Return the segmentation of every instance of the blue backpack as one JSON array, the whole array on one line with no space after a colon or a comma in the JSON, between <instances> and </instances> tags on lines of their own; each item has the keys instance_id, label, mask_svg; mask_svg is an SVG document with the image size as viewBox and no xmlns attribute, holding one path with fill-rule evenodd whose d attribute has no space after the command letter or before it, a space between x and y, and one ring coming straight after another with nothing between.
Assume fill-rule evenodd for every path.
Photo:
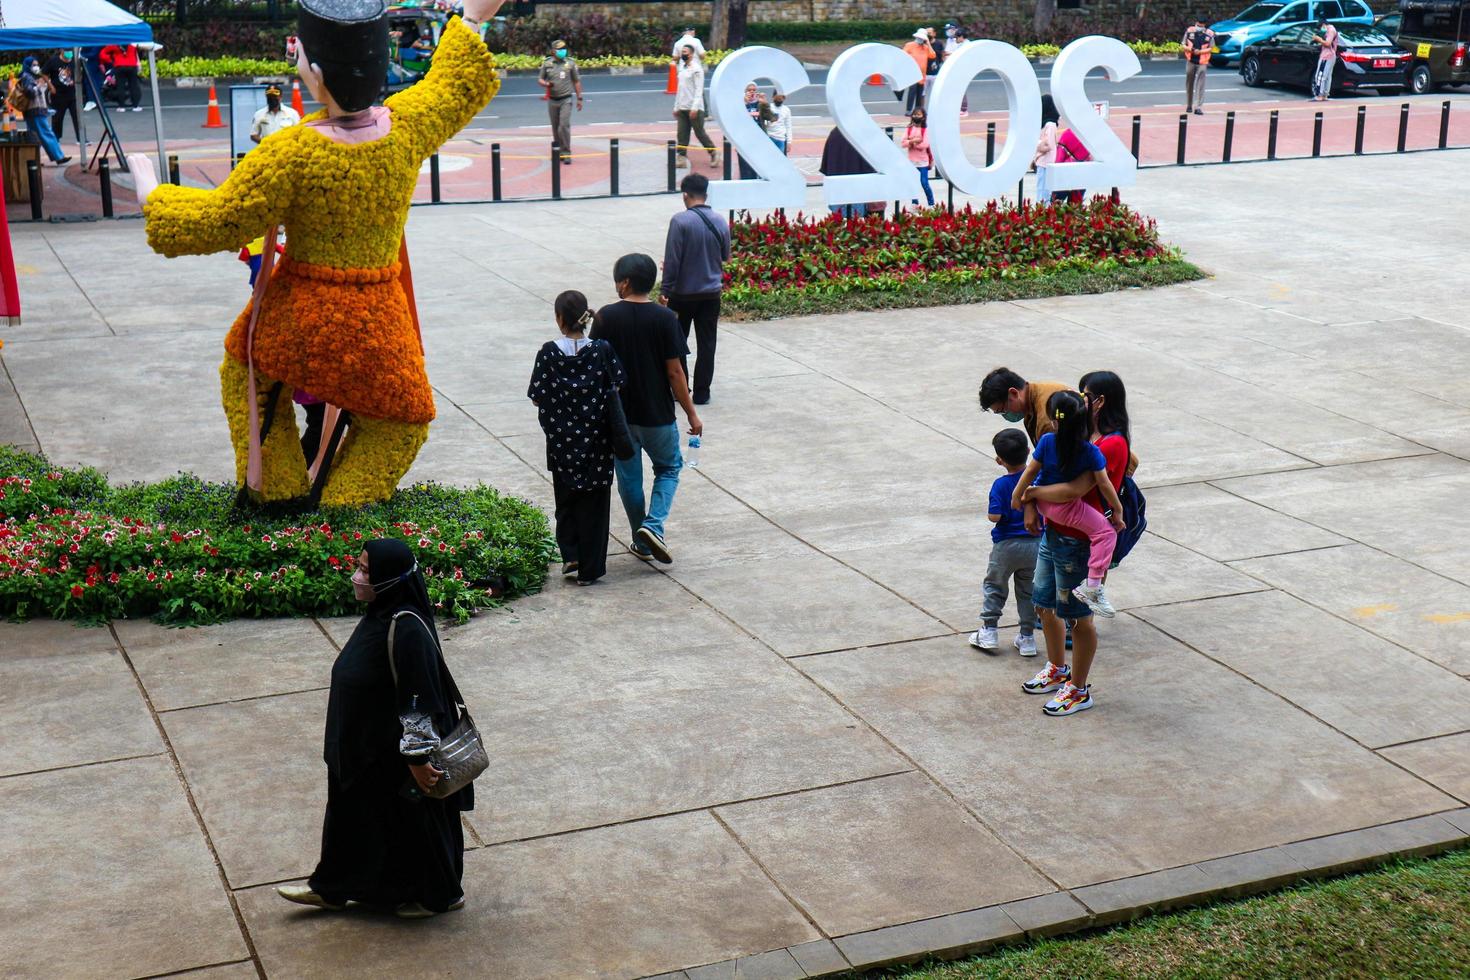
<instances>
[{"instance_id":1,"label":"blue backpack","mask_svg":"<svg viewBox=\"0 0 1470 980\"><path fill-rule=\"evenodd\" d=\"M1118 495L1122 504L1125 529L1119 532L1113 554L1112 565L1117 565L1132 549L1141 537L1147 526L1145 498L1133 478L1125 476Z\"/></svg>"}]
</instances>

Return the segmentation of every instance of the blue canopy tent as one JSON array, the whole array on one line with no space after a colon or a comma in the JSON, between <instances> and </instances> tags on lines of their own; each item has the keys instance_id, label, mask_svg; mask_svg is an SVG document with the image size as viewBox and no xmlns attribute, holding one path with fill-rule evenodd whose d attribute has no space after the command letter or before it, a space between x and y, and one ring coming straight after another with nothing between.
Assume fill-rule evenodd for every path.
<instances>
[{"instance_id":1,"label":"blue canopy tent","mask_svg":"<svg viewBox=\"0 0 1470 980\"><path fill-rule=\"evenodd\" d=\"M157 49L150 26L137 17L105 0L0 0L0 50L37 50L135 44L147 52L153 101L155 129L161 171L166 155L162 132L162 119L155 57ZM106 112L105 106L98 93L99 111ZM85 131L83 131L83 159L85 159Z\"/></svg>"}]
</instances>

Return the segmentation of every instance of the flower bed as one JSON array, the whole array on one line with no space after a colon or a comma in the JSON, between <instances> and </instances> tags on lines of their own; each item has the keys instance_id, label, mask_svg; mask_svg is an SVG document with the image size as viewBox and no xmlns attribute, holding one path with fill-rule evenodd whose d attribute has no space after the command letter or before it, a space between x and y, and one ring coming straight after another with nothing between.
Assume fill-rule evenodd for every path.
<instances>
[{"instance_id":1,"label":"flower bed","mask_svg":"<svg viewBox=\"0 0 1470 980\"><path fill-rule=\"evenodd\" d=\"M395 493L387 502L365 508L293 514L235 510L236 488L183 475L157 483L111 487L99 471L54 469L41 457L0 446L0 615L16 621L38 616L98 622L113 618L150 616L172 625L192 625L234 618L347 614L359 609L349 579L366 538L401 537L414 551L435 605L448 618L463 623L479 608L540 589L556 548L541 510L482 485L466 490L425 483Z\"/></svg>"},{"instance_id":2,"label":"flower bed","mask_svg":"<svg viewBox=\"0 0 1470 980\"><path fill-rule=\"evenodd\" d=\"M1104 197L1082 204L995 205L951 213L941 208L902 214L894 220L875 215L848 220L832 215L816 221L780 216L736 224L732 231L732 258L725 268L724 308L740 317L753 318L871 308L924 306L1116 289L1131 286L1158 285L1198 278L1203 274L1159 238L1154 221Z\"/></svg>"}]
</instances>

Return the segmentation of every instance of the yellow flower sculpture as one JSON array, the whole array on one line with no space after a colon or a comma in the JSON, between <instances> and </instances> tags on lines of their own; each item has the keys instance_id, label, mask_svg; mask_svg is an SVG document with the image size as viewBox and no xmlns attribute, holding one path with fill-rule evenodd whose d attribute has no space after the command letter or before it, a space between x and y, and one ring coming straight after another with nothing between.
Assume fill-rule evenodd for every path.
<instances>
[{"instance_id":1,"label":"yellow flower sculpture","mask_svg":"<svg viewBox=\"0 0 1470 980\"><path fill-rule=\"evenodd\" d=\"M305 125L278 131L245 157L221 186L211 190L162 185L150 195L144 210L150 247L168 257L236 250L277 224L286 227L286 253L267 287L254 335L253 358L262 412L267 391L276 379L285 385L272 429L262 447L262 499L287 500L306 493L306 464L295 436L289 397L299 389L351 413L352 425L337 454L321 498L325 505L356 505L386 498L412 463L435 412L420 345L399 276L398 256L409 205L422 162L470 121L500 88L493 59L479 36L455 17L446 28L426 78L385 101L393 123L387 135L370 142L344 145ZM230 329L220 376L242 486L249 443L246 353L247 306Z\"/></svg>"}]
</instances>

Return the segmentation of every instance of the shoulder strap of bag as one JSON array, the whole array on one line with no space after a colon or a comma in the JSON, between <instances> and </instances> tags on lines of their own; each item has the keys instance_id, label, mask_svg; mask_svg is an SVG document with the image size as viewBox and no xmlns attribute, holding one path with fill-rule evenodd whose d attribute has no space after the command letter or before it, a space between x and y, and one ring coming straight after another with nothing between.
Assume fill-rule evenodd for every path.
<instances>
[{"instance_id":1,"label":"shoulder strap of bag","mask_svg":"<svg viewBox=\"0 0 1470 980\"><path fill-rule=\"evenodd\" d=\"M724 242L724 237L700 208L697 207L688 209L696 214L714 236L718 246L723 254Z\"/></svg>"},{"instance_id":2,"label":"shoulder strap of bag","mask_svg":"<svg viewBox=\"0 0 1470 980\"><path fill-rule=\"evenodd\" d=\"M423 626L427 634L432 638L433 634L417 613L409 609L403 609L394 613L390 622L387 643L389 664L396 690L398 683L398 675L394 650L395 631L399 616L410 615ZM448 680L448 691L454 704L461 709L467 707L454 679L443 659L442 648L436 644L441 674Z\"/></svg>"}]
</instances>

